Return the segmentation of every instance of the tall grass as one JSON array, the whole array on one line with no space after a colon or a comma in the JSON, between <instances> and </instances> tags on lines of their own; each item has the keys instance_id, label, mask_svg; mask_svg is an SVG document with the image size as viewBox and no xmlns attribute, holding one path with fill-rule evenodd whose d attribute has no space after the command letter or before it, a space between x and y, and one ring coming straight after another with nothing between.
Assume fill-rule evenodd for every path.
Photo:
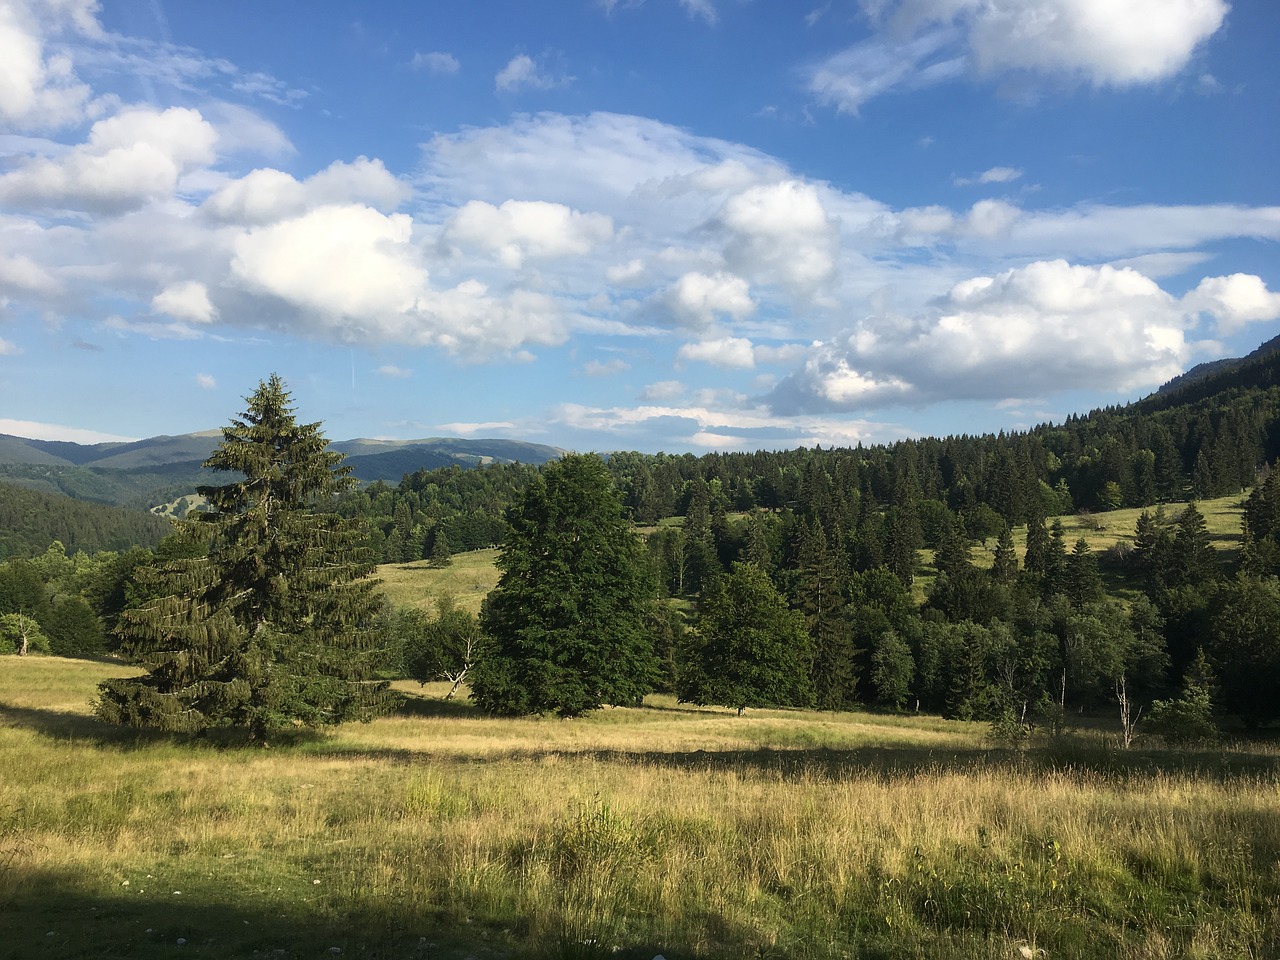
<instances>
[{"instance_id":1,"label":"tall grass","mask_svg":"<svg viewBox=\"0 0 1280 960\"><path fill-rule=\"evenodd\" d=\"M1274 957L1280 938L1280 765L1274 751L1229 751L1209 756L1111 752L1096 744L1008 753L986 747L982 727L933 719L755 710L742 718L659 699L644 709L607 710L585 720L492 720L457 704L422 697L399 716L258 750L122 733L95 724L85 706L97 679L122 668L49 659L0 657L0 927L0 957L173 957L176 950L203 957L320 957L332 948L363 957L881 957L885 958L1056 957Z\"/></svg>"}]
</instances>

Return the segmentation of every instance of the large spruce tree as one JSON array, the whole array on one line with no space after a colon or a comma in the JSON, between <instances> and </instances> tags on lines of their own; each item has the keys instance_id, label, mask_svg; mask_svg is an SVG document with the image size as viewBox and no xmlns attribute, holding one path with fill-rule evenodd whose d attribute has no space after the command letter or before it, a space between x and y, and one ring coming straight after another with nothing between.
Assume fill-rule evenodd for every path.
<instances>
[{"instance_id":1,"label":"large spruce tree","mask_svg":"<svg viewBox=\"0 0 1280 960\"><path fill-rule=\"evenodd\" d=\"M470 679L473 699L487 712L512 715L552 712L571 717L607 705L632 704L652 690L659 674L649 625L655 591L645 573L640 542L632 531L604 461L593 455L567 455L534 480L509 515L510 529L497 562L502 576L482 608L481 624L486 636Z\"/></svg>"},{"instance_id":2,"label":"large spruce tree","mask_svg":"<svg viewBox=\"0 0 1280 960\"><path fill-rule=\"evenodd\" d=\"M211 727L241 727L255 740L264 741L273 730L296 725L317 726L369 716L386 702L385 684L371 681L370 661L375 650L373 568L355 547L358 531L331 511L335 495L353 483L339 453L331 452L317 424L298 424L283 382L275 374L247 399L248 410L223 429L223 441L203 466L238 476L229 484L198 488L208 508L179 523L181 536L201 546L194 557L174 559L149 571L150 602L122 614L117 630L127 652L148 670L144 676L103 682L96 712L112 723L194 732Z\"/></svg>"}]
</instances>

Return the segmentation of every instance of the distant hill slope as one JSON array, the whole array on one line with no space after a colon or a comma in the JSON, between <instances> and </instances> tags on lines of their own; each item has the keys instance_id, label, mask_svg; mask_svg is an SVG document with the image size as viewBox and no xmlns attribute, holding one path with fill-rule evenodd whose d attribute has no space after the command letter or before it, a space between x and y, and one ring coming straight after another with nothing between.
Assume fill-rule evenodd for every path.
<instances>
[{"instance_id":1,"label":"distant hill slope","mask_svg":"<svg viewBox=\"0 0 1280 960\"><path fill-rule=\"evenodd\" d=\"M60 540L71 554L79 550L91 553L107 550L125 550L135 546L154 546L172 530L167 521L144 511L84 502L60 494L0 483L0 561L14 557L32 556L43 552L53 540Z\"/></svg>"},{"instance_id":2,"label":"distant hill slope","mask_svg":"<svg viewBox=\"0 0 1280 960\"><path fill-rule=\"evenodd\" d=\"M1263 344L1243 358L1225 358L1199 364L1164 384L1157 390L1158 394L1172 393L1206 378L1222 374L1228 374L1249 362L1280 351L1280 335Z\"/></svg>"},{"instance_id":3,"label":"distant hill slope","mask_svg":"<svg viewBox=\"0 0 1280 960\"><path fill-rule=\"evenodd\" d=\"M99 503L144 508L168 502L194 491L198 484L219 482L217 477L200 467L222 439L221 429L176 436L159 436L133 442L83 444L61 441L44 441L0 434L0 481L30 489ZM504 439L427 438L407 441L360 439L332 442L331 449L346 454L354 476L362 482L382 481L396 483L406 474L455 465L467 468L493 462L520 462L538 465L562 456L563 451L550 446Z\"/></svg>"}]
</instances>

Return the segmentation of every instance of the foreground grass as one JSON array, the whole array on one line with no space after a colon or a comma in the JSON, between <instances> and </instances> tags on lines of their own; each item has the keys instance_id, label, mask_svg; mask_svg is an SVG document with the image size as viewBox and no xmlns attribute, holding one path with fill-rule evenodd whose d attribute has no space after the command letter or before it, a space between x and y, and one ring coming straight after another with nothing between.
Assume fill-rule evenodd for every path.
<instances>
[{"instance_id":1,"label":"foreground grass","mask_svg":"<svg viewBox=\"0 0 1280 960\"><path fill-rule=\"evenodd\" d=\"M415 696L399 716L256 750L130 734L97 725L86 706L98 678L128 671L102 664L4 656L0 671L0 957L316 957L336 955L370 957L757 957L1006 958L1043 952L1045 958L1275 957L1280 930L1280 757L1264 751L1193 755L1112 753L1093 745L1009 755L988 749L980 726L931 719L753 710L744 719L655 697L648 708L609 710L579 721L487 719L462 704Z\"/></svg>"}]
</instances>

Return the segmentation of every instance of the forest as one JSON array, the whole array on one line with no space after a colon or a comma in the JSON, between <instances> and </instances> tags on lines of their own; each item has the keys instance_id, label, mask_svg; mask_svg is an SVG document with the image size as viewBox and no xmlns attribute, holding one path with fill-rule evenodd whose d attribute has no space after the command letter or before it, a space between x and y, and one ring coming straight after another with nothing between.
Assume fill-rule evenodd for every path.
<instances>
[{"instance_id":1,"label":"forest","mask_svg":"<svg viewBox=\"0 0 1280 960\"><path fill-rule=\"evenodd\" d=\"M512 539L533 517L598 513L584 536L601 550L624 532L617 563L593 590L647 598L642 609L601 606L599 623L627 619L628 678L596 679L591 694L514 696L511 678L485 669L479 636L515 637L543 599L533 594L515 602L503 584L478 618L447 603L433 616L384 602L368 606L358 623L371 678L471 676L478 700L497 712L576 712L661 690L695 703L915 710L990 722L1010 739L1061 726L1070 711L1116 716L1127 744L1139 721L1172 741L1212 738L1222 721L1255 730L1280 711L1280 479L1269 467L1280 454L1280 362L1273 353L1138 401L1018 433L905 440L888 446L721 454L572 456L539 468L518 463L415 471L398 483L322 485L324 500L343 530L351 563L448 562L453 553L500 545L505 573L549 549L532 529ZM147 658L137 626L166 590L161 573L203 556L207 544L186 534L156 542L154 525L139 525L127 549L116 527L94 537L80 531L107 529L86 504L2 487L10 553L27 552L0 565L0 624L13 645L71 656L109 653ZM1238 552L1217 551L1196 501L1240 495L1244 525ZM1113 510L1143 508L1132 531L1103 552L1066 539L1062 519L1102 527ZM580 585L572 579L540 588L568 597ZM571 658L578 666L601 655L585 649Z\"/></svg>"}]
</instances>

